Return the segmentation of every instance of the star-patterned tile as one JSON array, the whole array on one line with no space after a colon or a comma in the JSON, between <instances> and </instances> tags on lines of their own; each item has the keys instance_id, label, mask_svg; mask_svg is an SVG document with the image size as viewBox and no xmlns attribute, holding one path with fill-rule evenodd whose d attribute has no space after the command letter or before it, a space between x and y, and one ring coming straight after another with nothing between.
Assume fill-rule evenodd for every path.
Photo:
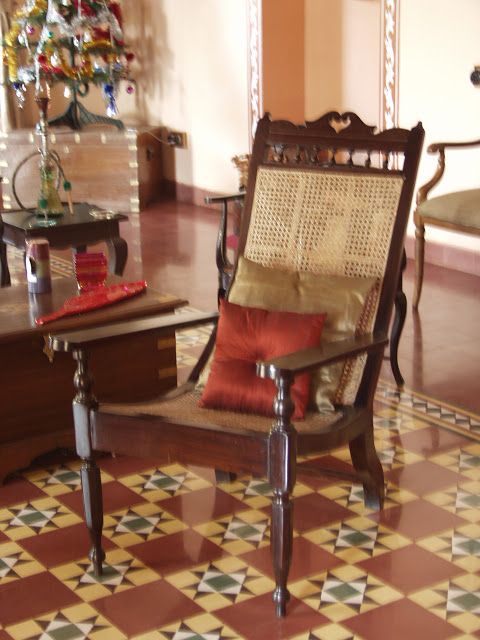
<instances>
[{"instance_id":1,"label":"star-patterned tile","mask_svg":"<svg viewBox=\"0 0 480 640\"><path fill-rule=\"evenodd\" d=\"M265 479L245 476L216 484L214 470L159 460L103 456L97 461L102 473L104 501L103 545L107 555L102 576L94 576L88 554L91 542L84 520L78 460L68 458L15 475L0 490L0 640L124 640L386 640L480 640L480 515L480 422L476 416L380 381L375 404L375 442L385 472L386 495L383 513L365 508L361 483L346 480L353 472L348 447L300 459L294 495L294 539L289 581L291 596L285 620L276 620L272 603L273 573L270 544L271 488ZM187 365L198 353L206 336L190 334L179 347Z\"/></svg>"}]
</instances>

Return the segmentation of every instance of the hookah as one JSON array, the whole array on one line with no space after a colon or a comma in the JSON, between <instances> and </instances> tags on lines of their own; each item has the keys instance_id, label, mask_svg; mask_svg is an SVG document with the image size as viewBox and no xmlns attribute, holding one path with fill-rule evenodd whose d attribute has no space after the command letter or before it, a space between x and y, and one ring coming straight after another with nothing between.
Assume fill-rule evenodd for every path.
<instances>
[{"instance_id":1,"label":"hookah","mask_svg":"<svg viewBox=\"0 0 480 640\"><path fill-rule=\"evenodd\" d=\"M69 211L73 215L73 205L71 191L71 183L67 180L58 154L49 148L48 122L48 108L51 97L38 95L35 99L39 109L40 117L38 128L40 139L40 147L22 160L18 165L12 177L12 191L17 203L22 210L29 211L33 210L24 206L19 197L16 188L16 181L19 170L32 158L39 155L40 186L37 207L34 211L37 218L36 222L37 226L50 226L56 224L58 218L64 215L65 208L61 201L58 191L62 179Z\"/></svg>"}]
</instances>

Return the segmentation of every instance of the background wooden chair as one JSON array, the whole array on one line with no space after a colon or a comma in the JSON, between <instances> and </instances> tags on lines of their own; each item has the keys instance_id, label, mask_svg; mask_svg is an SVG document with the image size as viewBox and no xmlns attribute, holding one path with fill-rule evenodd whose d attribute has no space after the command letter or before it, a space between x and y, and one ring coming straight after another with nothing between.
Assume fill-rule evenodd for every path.
<instances>
[{"instance_id":1,"label":"background wooden chair","mask_svg":"<svg viewBox=\"0 0 480 640\"><path fill-rule=\"evenodd\" d=\"M441 142L431 144L426 151L430 153L438 153L438 159L437 168L433 178L418 190L414 215L415 229L415 281L413 303L413 308L417 310L420 299L423 281L425 248L425 225L429 225L463 233L480 236L480 189L464 190L429 198L430 192L440 181L444 173L446 165L446 149L465 149L480 146L480 140L466 142Z\"/></svg>"},{"instance_id":2,"label":"background wooden chair","mask_svg":"<svg viewBox=\"0 0 480 640\"><path fill-rule=\"evenodd\" d=\"M77 452L83 461L81 472L86 520L92 542L91 558L97 575L101 573L105 555L101 547L102 505L100 474L93 455L96 450L138 456L155 457L269 478L272 490L271 545L276 586L273 595L277 616L284 616L289 595L287 581L292 552L293 520L292 492L295 484L297 455L324 451L348 443L353 463L352 477L362 482L366 504L381 509L384 497L384 476L373 441L373 400L382 360L400 269L404 237L423 138L421 124L411 130L393 129L377 134L354 114L328 113L317 121L300 126L264 117L259 123L255 137L236 265L225 303L253 316L255 304L239 306L241 300L252 295L262 306L269 298L273 314L297 310L294 334L303 321L327 309L328 294L314 295L312 291L330 292L331 320L344 311L343 299L359 300L359 287L365 294L361 306L361 322L358 318L348 337L256 363L258 383L271 384L271 416L199 406L198 377L215 343L230 344L223 332L224 314L187 383L163 397L136 404L97 405L88 366L88 349L91 344L159 327L180 328L211 320L217 314L186 314L52 336L53 348L72 352L76 362L74 413ZM291 420L297 408L292 399L297 376L319 371L340 362L340 372L330 410L318 410L316 394L303 420ZM243 339L248 327L242 323L239 336ZM239 370L231 367L240 382ZM252 380L256 369L252 360Z\"/></svg>"}]
</instances>

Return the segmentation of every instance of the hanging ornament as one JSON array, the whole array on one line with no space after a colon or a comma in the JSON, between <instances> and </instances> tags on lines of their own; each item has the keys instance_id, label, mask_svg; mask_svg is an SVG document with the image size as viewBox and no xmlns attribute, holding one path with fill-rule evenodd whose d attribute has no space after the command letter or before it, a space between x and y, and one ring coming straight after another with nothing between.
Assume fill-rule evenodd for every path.
<instances>
[{"instance_id":1,"label":"hanging ornament","mask_svg":"<svg viewBox=\"0 0 480 640\"><path fill-rule=\"evenodd\" d=\"M131 95L132 94L134 93L135 89L133 85L129 84L126 89L127 94Z\"/></svg>"}]
</instances>

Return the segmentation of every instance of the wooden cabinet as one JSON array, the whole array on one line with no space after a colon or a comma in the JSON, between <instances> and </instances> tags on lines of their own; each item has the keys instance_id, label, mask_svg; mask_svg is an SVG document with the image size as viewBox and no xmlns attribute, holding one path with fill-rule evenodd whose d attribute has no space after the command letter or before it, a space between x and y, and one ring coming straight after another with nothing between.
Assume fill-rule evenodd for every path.
<instances>
[{"instance_id":1,"label":"wooden cabinet","mask_svg":"<svg viewBox=\"0 0 480 640\"><path fill-rule=\"evenodd\" d=\"M67 178L72 184L73 199L77 202L91 202L103 208L110 208L120 212L138 212L161 195L162 185L162 144L158 139L162 130L158 127L130 128L120 131L112 127L106 128L92 127L79 132L62 127L51 129L49 136L51 149L58 153ZM12 176L22 160L39 147L39 135L31 130L19 130L6 134L0 134L0 173L2 180L3 209L19 209L12 191ZM38 159L34 156L19 169L15 183L17 194L26 207L36 206L39 190ZM60 187L60 197L64 199L63 191Z\"/></svg>"}]
</instances>

